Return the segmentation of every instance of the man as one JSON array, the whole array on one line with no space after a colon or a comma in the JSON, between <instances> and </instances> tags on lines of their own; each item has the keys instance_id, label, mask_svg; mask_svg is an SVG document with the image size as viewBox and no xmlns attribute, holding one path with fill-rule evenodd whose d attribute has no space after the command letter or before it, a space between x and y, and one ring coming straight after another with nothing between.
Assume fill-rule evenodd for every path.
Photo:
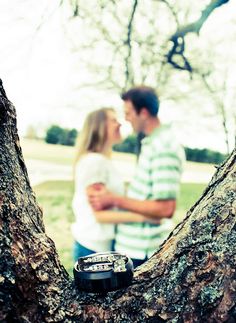
<instances>
[{"instance_id":1,"label":"man","mask_svg":"<svg viewBox=\"0 0 236 323\"><path fill-rule=\"evenodd\" d=\"M142 140L140 153L134 178L132 180L128 190L127 197L115 195L110 192L100 195L95 192L89 193L89 200L95 210L99 210L109 207L115 207L143 214L149 219L154 219L153 223L129 223L117 225L117 230L115 244L115 251L125 253L132 258L135 267L141 264L154 253L160 243L166 238L167 232L170 228L168 223L161 223L163 219L171 218L176 208L176 200L179 189L182 169L182 163L184 154L183 149L178 143L169 126L162 125L158 116L159 105L159 101L155 92L152 88L144 86L140 86L131 89L122 95L126 120L130 122L133 128L136 133L144 133L146 137Z\"/></svg>"}]
</instances>

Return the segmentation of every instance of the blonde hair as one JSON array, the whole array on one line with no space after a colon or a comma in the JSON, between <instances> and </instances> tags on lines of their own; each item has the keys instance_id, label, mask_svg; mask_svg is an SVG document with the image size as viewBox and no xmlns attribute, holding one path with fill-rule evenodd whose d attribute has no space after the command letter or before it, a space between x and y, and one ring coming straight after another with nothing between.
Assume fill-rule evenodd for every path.
<instances>
[{"instance_id":1,"label":"blonde hair","mask_svg":"<svg viewBox=\"0 0 236 323\"><path fill-rule=\"evenodd\" d=\"M89 113L86 118L82 129L78 137L77 148L77 152L75 160L75 165L81 157L85 154L89 152L105 153L104 149L107 141L107 112L115 110L111 108L102 108L97 110L96 110Z\"/></svg>"}]
</instances>

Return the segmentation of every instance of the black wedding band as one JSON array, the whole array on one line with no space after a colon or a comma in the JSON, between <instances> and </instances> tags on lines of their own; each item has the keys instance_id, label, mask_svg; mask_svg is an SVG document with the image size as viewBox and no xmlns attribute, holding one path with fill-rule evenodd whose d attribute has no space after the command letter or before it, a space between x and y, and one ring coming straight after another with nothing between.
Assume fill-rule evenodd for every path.
<instances>
[{"instance_id":1,"label":"black wedding band","mask_svg":"<svg viewBox=\"0 0 236 323\"><path fill-rule=\"evenodd\" d=\"M95 253L88 256L79 258L77 262L75 263L73 272L74 274L75 282L78 288L84 291L92 293L104 293L122 288L127 286L131 284L133 276L133 264L131 259L125 255L114 252L104 252L102 253Z\"/></svg>"}]
</instances>

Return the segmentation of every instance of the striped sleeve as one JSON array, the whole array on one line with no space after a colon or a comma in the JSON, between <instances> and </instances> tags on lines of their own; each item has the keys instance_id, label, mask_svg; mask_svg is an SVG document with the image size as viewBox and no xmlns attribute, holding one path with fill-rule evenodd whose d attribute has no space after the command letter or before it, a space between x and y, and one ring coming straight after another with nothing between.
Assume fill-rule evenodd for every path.
<instances>
[{"instance_id":1,"label":"striped sleeve","mask_svg":"<svg viewBox=\"0 0 236 323\"><path fill-rule=\"evenodd\" d=\"M176 199L179 191L180 183L180 179L182 171L182 163L181 159L176 152L170 151L163 151L156 154L152 161L151 166L152 195L152 199Z\"/></svg>"}]
</instances>

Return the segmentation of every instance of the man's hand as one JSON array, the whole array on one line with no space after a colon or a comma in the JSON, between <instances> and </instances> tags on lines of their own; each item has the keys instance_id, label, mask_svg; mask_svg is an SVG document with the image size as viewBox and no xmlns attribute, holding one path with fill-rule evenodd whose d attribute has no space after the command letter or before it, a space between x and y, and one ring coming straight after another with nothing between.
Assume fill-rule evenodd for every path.
<instances>
[{"instance_id":1,"label":"man's hand","mask_svg":"<svg viewBox=\"0 0 236 323\"><path fill-rule=\"evenodd\" d=\"M106 189L105 185L100 183L96 183L87 187L87 192L88 200L90 204L95 211L103 210L109 208L113 206L113 194L109 191Z\"/></svg>"}]
</instances>

